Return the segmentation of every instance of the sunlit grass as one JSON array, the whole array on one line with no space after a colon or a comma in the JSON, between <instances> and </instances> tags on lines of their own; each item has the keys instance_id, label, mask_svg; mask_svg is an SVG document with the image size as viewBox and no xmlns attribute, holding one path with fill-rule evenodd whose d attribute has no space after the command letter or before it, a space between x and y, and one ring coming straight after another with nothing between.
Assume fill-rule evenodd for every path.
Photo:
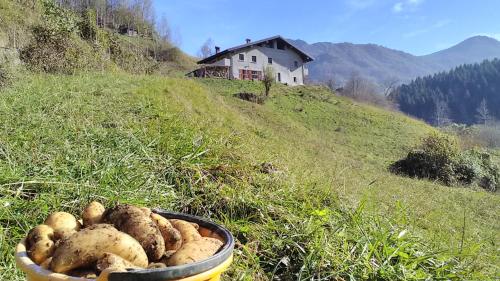
<instances>
[{"instance_id":1,"label":"sunlit grass","mask_svg":"<svg viewBox=\"0 0 500 281\"><path fill-rule=\"evenodd\" d=\"M227 276L229 280L331 280L335 278L400 280L425 279L481 279L498 273L499 198L496 194L446 187L428 182L397 177L387 172L387 166L401 156L433 128L399 114L353 103L318 87L275 87L265 105L258 105L234 98L233 94L245 91L259 93L263 91L259 83L218 80L193 80L113 74L100 75L83 74L76 76L28 76L0 93L0 246L0 279L5 280L21 280L21 274L15 270L12 254L14 246L28 230L54 210L65 210L78 214L85 202L98 199L109 205L119 201L192 213L209 217L229 227L238 240L235 262ZM266 174L261 168L261 163L271 163L276 172Z\"/></svg>"}]
</instances>

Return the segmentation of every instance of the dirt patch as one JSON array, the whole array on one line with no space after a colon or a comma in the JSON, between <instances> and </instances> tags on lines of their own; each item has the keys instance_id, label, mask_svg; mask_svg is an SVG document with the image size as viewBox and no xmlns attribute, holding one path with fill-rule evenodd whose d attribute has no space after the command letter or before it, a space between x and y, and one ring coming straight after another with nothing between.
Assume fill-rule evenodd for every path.
<instances>
[{"instance_id":1,"label":"dirt patch","mask_svg":"<svg viewBox=\"0 0 500 281\"><path fill-rule=\"evenodd\" d=\"M254 103L260 104L264 104L265 100L265 98L264 96L253 93L248 93L242 92L244 93L240 93L234 94L234 97L247 101Z\"/></svg>"}]
</instances>

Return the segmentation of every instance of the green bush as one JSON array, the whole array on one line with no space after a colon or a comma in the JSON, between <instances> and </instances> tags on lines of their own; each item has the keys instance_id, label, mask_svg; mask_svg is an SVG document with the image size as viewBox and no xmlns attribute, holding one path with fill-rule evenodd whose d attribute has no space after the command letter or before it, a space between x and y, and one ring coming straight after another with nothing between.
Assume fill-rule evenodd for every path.
<instances>
[{"instance_id":1,"label":"green bush","mask_svg":"<svg viewBox=\"0 0 500 281\"><path fill-rule=\"evenodd\" d=\"M43 26L38 26L34 28L34 40L25 48L21 51L21 59L26 62L31 70L53 73L71 74L78 70L98 69L104 67L103 62L104 55L94 50L91 46L87 44L75 34L65 34L55 33Z\"/></svg>"},{"instance_id":2,"label":"green bush","mask_svg":"<svg viewBox=\"0 0 500 281\"><path fill-rule=\"evenodd\" d=\"M454 167L454 171L458 181L464 184L471 185L476 185L489 191L495 191L500 188L500 168L491 161L491 155L487 153L474 150L468 150L460 155Z\"/></svg>"},{"instance_id":3,"label":"green bush","mask_svg":"<svg viewBox=\"0 0 500 281\"><path fill-rule=\"evenodd\" d=\"M101 69L106 66L107 61L104 52L99 48L90 45L80 37L79 27L88 26L82 24L81 18L70 11L59 7L51 1L43 1L44 12L43 17L43 22L37 25L32 28L33 37L29 45L24 48L21 52L21 59L25 62L31 70L55 73L71 74L78 70ZM84 29L83 35L90 36L96 36L95 29L89 28ZM87 18L87 22L92 21L91 12Z\"/></svg>"},{"instance_id":4,"label":"green bush","mask_svg":"<svg viewBox=\"0 0 500 281\"><path fill-rule=\"evenodd\" d=\"M489 191L496 191L500 186L500 169L492 162L489 153L472 150L461 152L456 138L448 135L433 134L423 139L422 145L408 153L407 157L394 163L390 166L390 170L394 173L419 178L425 178L439 181L447 185L457 185L478 186Z\"/></svg>"}]
</instances>

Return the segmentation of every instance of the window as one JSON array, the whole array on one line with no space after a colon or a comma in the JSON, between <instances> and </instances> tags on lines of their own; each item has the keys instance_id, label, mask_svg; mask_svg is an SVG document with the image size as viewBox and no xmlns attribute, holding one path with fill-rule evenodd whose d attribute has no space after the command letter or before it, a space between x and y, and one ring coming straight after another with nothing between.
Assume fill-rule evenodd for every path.
<instances>
[{"instance_id":1,"label":"window","mask_svg":"<svg viewBox=\"0 0 500 281\"><path fill-rule=\"evenodd\" d=\"M278 82L281 82L281 73L278 73Z\"/></svg>"},{"instance_id":2,"label":"window","mask_svg":"<svg viewBox=\"0 0 500 281\"><path fill-rule=\"evenodd\" d=\"M297 83L297 77L293 77L294 83Z\"/></svg>"},{"instance_id":3,"label":"window","mask_svg":"<svg viewBox=\"0 0 500 281\"><path fill-rule=\"evenodd\" d=\"M257 62L257 56L252 56L252 62L255 63Z\"/></svg>"},{"instance_id":4,"label":"window","mask_svg":"<svg viewBox=\"0 0 500 281\"><path fill-rule=\"evenodd\" d=\"M255 71L244 69L240 69L239 72L239 79L242 80L262 80L262 71Z\"/></svg>"},{"instance_id":5,"label":"window","mask_svg":"<svg viewBox=\"0 0 500 281\"><path fill-rule=\"evenodd\" d=\"M240 61L244 61L245 59L245 55L243 54L239 54L239 59Z\"/></svg>"},{"instance_id":6,"label":"window","mask_svg":"<svg viewBox=\"0 0 500 281\"><path fill-rule=\"evenodd\" d=\"M285 43L281 41L278 41L277 44L277 49L281 50L285 50Z\"/></svg>"},{"instance_id":7,"label":"window","mask_svg":"<svg viewBox=\"0 0 500 281\"><path fill-rule=\"evenodd\" d=\"M298 65L298 62L296 61L295 60L294 65L297 69Z\"/></svg>"},{"instance_id":8,"label":"window","mask_svg":"<svg viewBox=\"0 0 500 281\"><path fill-rule=\"evenodd\" d=\"M272 58L268 58L268 64L273 64L273 59Z\"/></svg>"},{"instance_id":9,"label":"window","mask_svg":"<svg viewBox=\"0 0 500 281\"><path fill-rule=\"evenodd\" d=\"M260 71L252 71L252 80L261 80L262 72Z\"/></svg>"}]
</instances>

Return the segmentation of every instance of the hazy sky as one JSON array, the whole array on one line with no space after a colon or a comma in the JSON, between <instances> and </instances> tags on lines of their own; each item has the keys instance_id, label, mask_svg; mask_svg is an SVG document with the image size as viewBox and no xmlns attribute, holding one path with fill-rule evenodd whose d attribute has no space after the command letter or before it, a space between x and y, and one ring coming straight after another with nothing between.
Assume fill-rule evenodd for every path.
<instances>
[{"instance_id":1,"label":"hazy sky","mask_svg":"<svg viewBox=\"0 0 500 281\"><path fill-rule=\"evenodd\" d=\"M245 38L260 39L278 34L290 39L302 39L310 43L319 42L338 42L373 43L419 55L427 54L453 45L469 37L476 35L486 35L500 39L500 0L306 0L254 0L250 1L238 0L154 0L158 15L164 15L168 18L182 49L194 56L200 47L208 38L212 38L215 43L223 49L244 43Z\"/></svg>"}]
</instances>

